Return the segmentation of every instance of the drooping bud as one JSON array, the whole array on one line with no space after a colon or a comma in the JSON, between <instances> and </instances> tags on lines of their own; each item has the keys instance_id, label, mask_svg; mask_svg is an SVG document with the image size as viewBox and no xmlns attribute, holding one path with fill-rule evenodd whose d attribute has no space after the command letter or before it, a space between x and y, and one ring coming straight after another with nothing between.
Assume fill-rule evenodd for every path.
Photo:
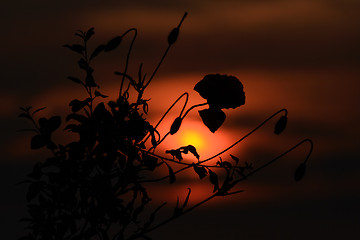
<instances>
[{"instance_id":1,"label":"drooping bud","mask_svg":"<svg viewBox=\"0 0 360 240\"><path fill-rule=\"evenodd\" d=\"M287 118L286 116L282 116L278 121L275 126L274 133L278 135L283 132L286 127L287 123Z\"/></svg>"},{"instance_id":2,"label":"drooping bud","mask_svg":"<svg viewBox=\"0 0 360 240\"><path fill-rule=\"evenodd\" d=\"M179 129L181 125L182 121L182 118L181 117L177 117L174 121L172 125L171 124L170 133L171 135L175 134Z\"/></svg>"},{"instance_id":3,"label":"drooping bud","mask_svg":"<svg viewBox=\"0 0 360 240\"><path fill-rule=\"evenodd\" d=\"M177 27L178 28L174 28L170 33L168 37L168 44L171 45L175 43L178 37L179 33L179 28Z\"/></svg>"}]
</instances>

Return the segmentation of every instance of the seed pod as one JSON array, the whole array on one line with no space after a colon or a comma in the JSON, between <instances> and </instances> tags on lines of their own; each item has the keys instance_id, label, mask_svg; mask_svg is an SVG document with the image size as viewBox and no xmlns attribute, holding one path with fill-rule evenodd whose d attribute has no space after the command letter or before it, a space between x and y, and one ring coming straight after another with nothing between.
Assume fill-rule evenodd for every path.
<instances>
[{"instance_id":1,"label":"seed pod","mask_svg":"<svg viewBox=\"0 0 360 240\"><path fill-rule=\"evenodd\" d=\"M181 117L177 117L174 121L172 125L171 124L170 133L171 135L175 134L179 129L181 125L182 121L182 118Z\"/></svg>"},{"instance_id":2,"label":"seed pod","mask_svg":"<svg viewBox=\"0 0 360 240\"><path fill-rule=\"evenodd\" d=\"M287 118L286 116L282 116L278 121L275 126L274 133L278 135L283 132L286 127L287 123Z\"/></svg>"},{"instance_id":3,"label":"seed pod","mask_svg":"<svg viewBox=\"0 0 360 240\"><path fill-rule=\"evenodd\" d=\"M175 43L178 37L179 33L179 28L174 28L170 33L168 37L168 44L170 45Z\"/></svg>"}]
</instances>

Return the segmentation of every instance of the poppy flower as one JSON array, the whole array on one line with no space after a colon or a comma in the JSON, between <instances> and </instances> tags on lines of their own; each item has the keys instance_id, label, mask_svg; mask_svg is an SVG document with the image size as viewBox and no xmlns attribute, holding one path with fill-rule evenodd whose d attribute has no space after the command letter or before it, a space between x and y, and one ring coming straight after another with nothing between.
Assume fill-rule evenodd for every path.
<instances>
[{"instance_id":1,"label":"poppy flower","mask_svg":"<svg viewBox=\"0 0 360 240\"><path fill-rule=\"evenodd\" d=\"M200 81L195 85L194 90L198 92L200 96L207 100L207 102L211 108L223 109L236 108L240 106L245 104L245 95L242 83L236 77L232 76L216 74L208 74Z\"/></svg>"}]
</instances>

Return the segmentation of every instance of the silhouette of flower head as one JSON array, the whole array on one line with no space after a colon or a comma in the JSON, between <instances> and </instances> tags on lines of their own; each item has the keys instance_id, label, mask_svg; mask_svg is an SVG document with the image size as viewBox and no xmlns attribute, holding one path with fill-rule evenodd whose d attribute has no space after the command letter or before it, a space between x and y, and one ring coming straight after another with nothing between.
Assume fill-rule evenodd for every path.
<instances>
[{"instance_id":1,"label":"silhouette of flower head","mask_svg":"<svg viewBox=\"0 0 360 240\"><path fill-rule=\"evenodd\" d=\"M200 96L207 100L210 108L216 108L220 109L227 108L235 108L245 104L245 94L243 90L243 86L241 82L236 77L232 76L216 74L208 74L200 81L195 85L194 90L198 92Z\"/></svg>"}]
</instances>

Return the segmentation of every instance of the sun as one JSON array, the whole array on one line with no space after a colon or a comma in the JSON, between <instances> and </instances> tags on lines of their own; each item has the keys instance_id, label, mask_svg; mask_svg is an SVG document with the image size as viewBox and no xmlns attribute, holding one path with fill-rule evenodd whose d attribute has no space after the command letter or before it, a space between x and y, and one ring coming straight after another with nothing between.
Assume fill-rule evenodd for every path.
<instances>
[{"instance_id":1,"label":"sun","mask_svg":"<svg viewBox=\"0 0 360 240\"><path fill-rule=\"evenodd\" d=\"M179 141L181 145L182 146L191 145L196 146L197 150L199 151L203 150L206 144L205 142L206 142L203 136L198 132L194 130L190 129L186 129L179 137Z\"/></svg>"}]
</instances>

